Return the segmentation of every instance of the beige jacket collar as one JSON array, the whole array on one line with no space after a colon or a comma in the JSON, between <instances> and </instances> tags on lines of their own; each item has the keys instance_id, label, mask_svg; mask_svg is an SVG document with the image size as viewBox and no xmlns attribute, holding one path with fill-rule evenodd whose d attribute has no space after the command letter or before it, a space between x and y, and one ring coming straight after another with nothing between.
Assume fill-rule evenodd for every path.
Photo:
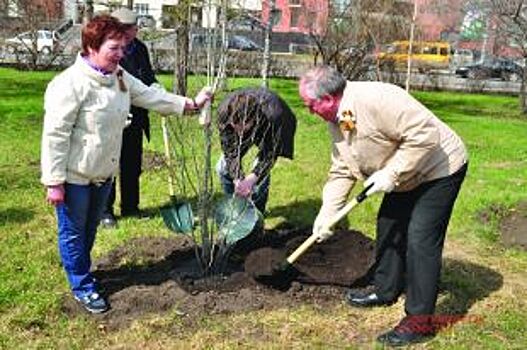
<instances>
[{"instance_id":1,"label":"beige jacket collar","mask_svg":"<svg viewBox=\"0 0 527 350\"><path fill-rule=\"evenodd\" d=\"M111 86L115 83L116 79L116 73L119 69L123 69L119 66L115 71L108 75L104 75L94 69L87 64L79 52L76 59L75 65L87 76L91 79L96 81L100 84L104 86Z\"/></svg>"}]
</instances>

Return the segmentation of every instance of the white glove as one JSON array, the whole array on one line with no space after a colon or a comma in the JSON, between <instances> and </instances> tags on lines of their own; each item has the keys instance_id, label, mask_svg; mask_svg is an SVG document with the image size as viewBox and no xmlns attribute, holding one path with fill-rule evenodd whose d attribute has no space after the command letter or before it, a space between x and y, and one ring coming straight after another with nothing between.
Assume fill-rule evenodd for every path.
<instances>
[{"instance_id":1,"label":"white glove","mask_svg":"<svg viewBox=\"0 0 527 350\"><path fill-rule=\"evenodd\" d=\"M334 233L334 231L327 227L323 220L315 220L312 233L317 237L316 242L320 243L326 240L331 237Z\"/></svg>"},{"instance_id":2,"label":"white glove","mask_svg":"<svg viewBox=\"0 0 527 350\"><path fill-rule=\"evenodd\" d=\"M197 95L194 100L195 102L197 107L201 109L208 101L212 100L213 96L212 88L208 86L204 86L201 90Z\"/></svg>"},{"instance_id":3,"label":"white glove","mask_svg":"<svg viewBox=\"0 0 527 350\"><path fill-rule=\"evenodd\" d=\"M381 169L372 174L364 183L364 187L368 187L371 183L373 185L366 194L368 196L375 193L380 192L390 193L395 187L395 183L393 178L389 172L383 169Z\"/></svg>"}]
</instances>

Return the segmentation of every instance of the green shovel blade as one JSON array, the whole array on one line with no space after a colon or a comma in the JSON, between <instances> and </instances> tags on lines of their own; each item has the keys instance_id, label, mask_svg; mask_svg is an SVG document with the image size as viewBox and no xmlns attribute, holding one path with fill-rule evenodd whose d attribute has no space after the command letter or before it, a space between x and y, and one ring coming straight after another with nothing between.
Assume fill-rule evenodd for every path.
<instances>
[{"instance_id":1,"label":"green shovel blade","mask_svg":"<svg viewBox=\"0 0 527 350\"><path fill-rule=\"evenodd\" d=\"M172 231L178 233L188 234L192 233L194 225L194 221L192 209L189 203L184 202L182 203L173 203L165 207L161 208L161 215L166 226Z\"/></svg>"},{"instance_id":2,"label":"green shovel blade","mask_svg":"<svg viewBox=\"0 0 527 350\"><path fill-rule=\"evenodd\" d=\"M220 240L224 240L227 245L231 245L235 243L249 235L255 227L257 223L263 219L262 215L252 202L242 197L235 196L222 199L217 205L215 213L215 221L218 228L218 237Z\"/></svg>"}]
</instances>

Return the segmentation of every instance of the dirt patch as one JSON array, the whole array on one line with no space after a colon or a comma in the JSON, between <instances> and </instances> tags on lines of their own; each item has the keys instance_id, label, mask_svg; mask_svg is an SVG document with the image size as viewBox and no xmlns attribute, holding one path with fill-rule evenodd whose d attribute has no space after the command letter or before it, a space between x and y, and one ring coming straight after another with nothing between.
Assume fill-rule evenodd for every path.
<instances>
[{"instance_id":1,"label":"dirt patch","mask_svg":"<svg viewBox=\"0 0 527 350\"><path fill-rule=\"evenodd\" d=\"M503 244L508 247L519 247L523 249L527 249L527 200L526 202L522 202L515 208L509 210L500 221L500 231Z\"/></svg>"},{"instance_id":2,"label":"dirt patch","mask_svg":"<svg viewBox=\"0 0 527 350\"><path fill-rule=\"evenodd\" d=\"M98 317L98 322L107 329L119 329L143 315L158 314L171 310L190 322L198 316L205 314L233 313L243 311L289 307L303 303L322 305L340 303L344 287L352 285L367 273L374 259L374 243L358 231L339 231L331 239L308 250L294 265L301 272L287 290L277 290L258 283L243 269L243 261L231 262L222 276L200 277L192 243L181 236L170 238L143 238L132 240L114 250L94 264L94 272L112 307L110 311ZM287 254L296 248L311 233L309 228L289 232L266 231L264 242L257 249L283 249ZM63 309L69 315L84 313L70 296L64 298Z\"/></svg>"},{"instance_id":3,"label":"dirt patch","mask_svg":"<svg viewBox=\"0 0 527 350\"><path fill-rule=\"evenodd\" d=\"M481 211L476 215L483 224L488 224L492 222L494 220L499 220L505 216L507 212L507 208L502 205L497 204L493 204L484 210Z\"/></svg>"}]
</instances>

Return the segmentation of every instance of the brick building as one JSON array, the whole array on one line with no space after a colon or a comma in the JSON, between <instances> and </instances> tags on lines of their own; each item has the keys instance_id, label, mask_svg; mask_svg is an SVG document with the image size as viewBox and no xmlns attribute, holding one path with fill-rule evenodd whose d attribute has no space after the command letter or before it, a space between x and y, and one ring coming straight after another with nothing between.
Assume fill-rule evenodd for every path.
<instances>
[{"instance_id":1,"label":"brick building","mask_svg":"<svg viewBox=\"0 0 527 350\"><path fill-rule=\"evenodd\" d=\"M329 0L276 0L275 7L275 14L277 21L273 28L273 32L294 32L307 34L311 32L319 33L323 31L327 22L329 10ZM262 19L264 23L268 23L269 13L270 0L262 0Z\"/></svg>"}]
</instances>

